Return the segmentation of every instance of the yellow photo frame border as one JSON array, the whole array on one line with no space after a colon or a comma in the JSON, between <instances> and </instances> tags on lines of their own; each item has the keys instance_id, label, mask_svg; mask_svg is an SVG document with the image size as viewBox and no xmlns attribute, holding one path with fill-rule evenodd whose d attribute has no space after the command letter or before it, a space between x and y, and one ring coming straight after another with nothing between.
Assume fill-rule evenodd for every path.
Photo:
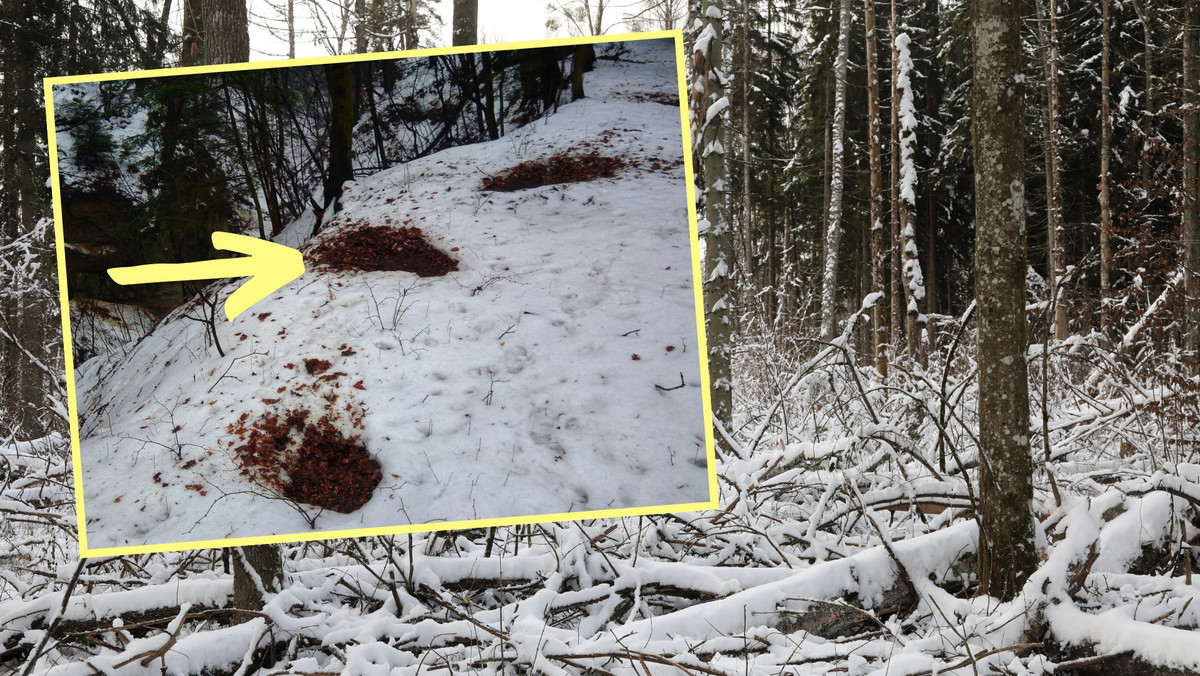
<instances>
[{"instance_id":1,"label":"yellow photo frame border","mask_svg":"<svg viewBox=\"0 0 1200 676\"><path fill-rule=\"evenodd\" d=\"M697 511L718 508L718 491L704 312L692 151L690 135L685 54L681 30L674 30L412 50L349 55L268 60L242 63L44 78L44 87L60 304L64 345L65 377L67 386L73 474L80 558L356 537L531 524ZM358 62L395 58L423 57L560 46L665 39L674 39L692 262L693 287L697 321L697 340L700 363L703 415L710 423L705 426L706 457L710 498L706 502L430 523L401 526L335 530L133 546L88 548L82 480L77 401L67 285L64 240L54 110L53 87L57 85L115 80Z\"/></svg>"}]
</instances>

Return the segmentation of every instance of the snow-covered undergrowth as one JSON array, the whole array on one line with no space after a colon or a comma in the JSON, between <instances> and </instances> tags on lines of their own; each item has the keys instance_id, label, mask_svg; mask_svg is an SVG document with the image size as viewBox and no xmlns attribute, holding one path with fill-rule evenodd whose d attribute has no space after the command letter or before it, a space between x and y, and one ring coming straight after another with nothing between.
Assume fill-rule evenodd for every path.
<instances>
[{"instance_id":1,"label":"snow-covered undergrowth","mask_svg":"<svg viewBox=\"0 0 1200 676\"><path fill-rule=\"evenodd\" d=\"M214 307L195 301L176 310L135 345L86 362L78 369L82 478L89 548L97 548L613 509L706 503L709 496L693 278L678 109L645 99L677 92L673 44L663 40L631 44L627 61L600 61L587 80L588 96L503 139L445 150L347 184L340 212L326 216L317 242L360 226L420 228L429 242L458 261L456 272L424 278L405 272L333 271L316 266L233 321L216 323L218 350L201 318ZM380 465L382 479L366 506L343 514L295 501L276 487L248 480L239 452L254 421L298 410L329 418L345 437L356 436ZM480 181L526 161L594 152L618 158L624 166L611 177L507 192L484 191ZM277 240L309 250L312 214L286 227ZM219 304L237 286L236 282L209 291Z\"/></svg>"},{"instance_id":2,"label":"snow-covered undergrowth","mask_svg":"<svg viewBox=\"0 0 1200 676\"><path fill-rule=\"evenodd\" d=\"M886 386L871 367L855 364L851 330L830 345L804 341L777 352L766 340L738 353L739 418L719 467L723 508L706 512L300 544L285 548L286 587L247 622L232 625L230 580L214 551L94 560L59 615L72 565L46 572L59 583L0 602L0 639L13 665L26 660L42 629L62 617L36 667L44 673L352 673L613 674L678 673L715 676L793 674L1194 673L1200 669L1200 648L1194 639L1200 616L1187 545L1196 545L1200 476L1195 435L1196 383L1151 350L1106 349L1098 338L1053 343L1047 362L1048 417L1041 417L1042 349L1030 348L1033 447L1040 462L1035 503L1042 562L1017 599L1006 603L975 595L976 526L973 505L977 466L972 322L940 317L928 369L895 364ZM1049 430L1049 462L1040 438Z\"/></svg>"}]
</instances>

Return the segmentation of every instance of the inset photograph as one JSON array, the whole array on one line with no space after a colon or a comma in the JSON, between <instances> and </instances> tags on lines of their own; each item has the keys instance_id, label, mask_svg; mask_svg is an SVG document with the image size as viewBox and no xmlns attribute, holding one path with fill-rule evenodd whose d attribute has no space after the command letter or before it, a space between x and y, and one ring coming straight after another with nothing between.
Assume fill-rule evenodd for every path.
<instances>
[{"instance_id":1,"label":"inset photograph","mask_svg":"<svg viewBox=\"0 0 1200 676\"><path fill-rule=\"evenodd\" d=\"M220 67L51 80L57 168L58 233L83 555L94 555L632 514L676 512L716 506L694 221L690 223L679 36L615 41L560 42L531 48L334 61L238 70Z\"/></svg>"}]
</instances>

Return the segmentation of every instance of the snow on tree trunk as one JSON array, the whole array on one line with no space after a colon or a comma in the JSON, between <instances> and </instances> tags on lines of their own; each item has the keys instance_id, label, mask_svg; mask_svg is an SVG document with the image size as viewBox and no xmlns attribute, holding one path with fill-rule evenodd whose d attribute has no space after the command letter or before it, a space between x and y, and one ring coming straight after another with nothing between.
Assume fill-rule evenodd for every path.
<instances>
[{"instance_id":1,"label":"snow on tree trunk","mask_svg":"<svg viewBox=\"0 0 1200 676\"><path fill-rule=\"evenodd\" d=\"M1109 183L1112 121L1110 107L1110 35L1109 0L1102 0L1102 54L1101 77L1101 154L1099 194L1100 214L1100 291L1102 318L1102 324L1107 314L1107 302L1111 296L1112 241L1113 231Z\"/></svg>"},{"instance_id":2,"label":"snow on tree trunk","mask_svg":"<svg viewBox=\"0 0 1200 676\"><path fill-rule=\"evenodd\" d=\"M973 47L974 77L971 96L976 228L975 275L979 317L977 354L979 362L980 536L979 573L981 591L1006 600L1016 595L1037 565L1034 522L1031 503L1033 470L1029 431L1029 409L1026 361L1025 281L1026 277L1024 171L1023 145L1012 141L1023 136L1023 98L1020 6L1007 0L975 0L973 15Z\"/></svg>"},{"instance_id":3,"label":"snow on tree trunk","mask_svg":"<svg viewBox=\"0 0 1200 676\"><path fill-rule=\"evenodd\" d=\"M1186 270L1186 323L1184 329L1187 350L1195 351L1200 343L1200 263L1200 146L1200 97L1197 90L1200 86L1200 68L1197 63L1198 37L1197 22L1200 18L1196 16L1193 3L1189 2L1186 6L1184 34L1184 57L1183 100L1188 104L1184 112L1183 156L1182 234L1184 263Z\"/></svg>"},{"instance_id":4,"label":"snow on tree trunk","mask_svg":"<svg viewBox=\"0 0 1200 676\"><path fill-rule=\"evenodd\" d=\"M1059 86L1057 13L1056 0L1048 0L1048 17L1049 23L1045 38L1047 49L1045 68L1048 97L1047 109L1046 170L1049 193L1047 203L1049 262L1048 269L1054 312L1055 340L1065 340L1067 329L1067 312L1062 287L1066 272L1064 245L1064 234L1060 137Z\"/></svg>"},{"instance_id":5,"label":"snow on tree trunk","mask_svg":"<svg viewBox=\"0 0 1200 676\"><path fill-rule=\"evenodd\" d=\"M830 176L830 204L825 236L824 269L822 288L822 314L821 335L823 339L828 340L834 337L837 316L836 303L838 254L840 245L843 189L844 143L847 71L848 63L850 10L848 0L841 0L836 64L835 69L836 75L834 109L832 132L832 170Z\"/></svg>"},{"instance_id":6,"label":"snow on tree trunk","mask_svg":"<svg viewBox=\"0 0 1200 676\"><path fill-rule=\"evenodd\" d=\"M875 0L864 0L868 108L870 168L871 263L873 292L886 295L887 276L886 235L882 221L883 206L881 128L879 96L879 78L877 60L877 49ZM884 303L876 302L872 311L872 325L876 368L882 378L887 378L888 366L887 350L888 332Z\"/></svg>"},{"instance_id":7,"label":"snow on tree trunk","mask_svg":"<svg viewBox=\"0 0 1200 676\"><path fill-rule=\"evenodd\" d=\"M732 412L731 349L732 328L730 269L733 258L733 237L729 224L726 197L726 173L723 140L723 134L729 101L725 94L725 79L722 69L723 0L710 0L703 5L702 28L694 47L694 87L700 87L700 104L704 109L699 131L703 181L703 212L699 227L705 238L704 303L712 414L716 420L729 423Z\"/></svg>"},{"instance_id":8,"label":"snow on tree trunk","mask_svg":"<svg viewBox=\"0 0 1200 676\"><path fill-rule=\"evenodd\" d=\"M897 78L893 69L890 85L889 109L890 113L889 128L890 167L889 193L890 215L890 260L891 300L890 314L891 318L891 335L890 342L893 350L898 350L903 343L902 336L904 328L901 318L905 316L904 305L905 287L903 281L901 243L900 209L898 193L900 168L899 153L895 151L899 146L899 115ZM891 43L890 56L891 64L896 64L899 60L896 38L899 21L897 4L896 0L891 0L889 28Z\"/></svg>"},{"instance_id":9,"label":"snow on tree trunk","mask_svg":"<svg viewBox=\"0 0 1200 676\"><path fill-rule=\"evenodd\" d=\"M259 610L263 608L266 595L276 593L282 588L282 559L277 545L254 545L232 548L230 552L233 565L234 578L233 595L234 607L247 610ZM246 615L240 619L247 620L252 616Z\"/></svg>"},{"instance_id":10,"label":"snow on tree trunk","mask_svg":"<svg viewBox=\"0 0 1200 676\"><path fill-rule=\"evenodd\" d=\"M925 365L925 336L926 318L919 306L926 299L922 269L920 265L910 210L915 209L917 174L913 155L916 142L916 130L917 124L910 77L913 67L909 46L911 39L907 33L899 32L895 36L895 50L898 58L894 65L895 72L896 90L899 94L898 110L900 171L899 176L899 219L903 251L903 275L907 298L906 317L907 348L909 360Z\"/></svg>"}]
</instances>

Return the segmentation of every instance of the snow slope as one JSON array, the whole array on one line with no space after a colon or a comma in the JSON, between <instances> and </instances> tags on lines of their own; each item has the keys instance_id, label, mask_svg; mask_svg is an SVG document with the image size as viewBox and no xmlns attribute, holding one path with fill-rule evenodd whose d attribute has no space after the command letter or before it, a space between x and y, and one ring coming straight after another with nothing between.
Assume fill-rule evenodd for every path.
<instances>
[{"instance_id":1,"label":"snow slope","mask_svg":"<svg viewBox=\"0 0 1200 676\"><path fill-rule=\"evenodd\" d=\"M498 141L455 148L348 183L342 212L326 225L322 238L351 223L420 227L434 245L458 259L458 270L443 277L419 278L409 273L309 271L231 322L216 325L225 357L218 356L201 323L184 318L185 305L132 347L84 363L76 372L82 481L88 549L287 534L324 531L655 506L682 506L709 501L711 476L705 440L693 262L690 245L679 109L646 98L678 93L672 40L633 41L625 61L599 61L586 82L588 97ZM346 434L358 433L380 465L383 479L364 508L343 515L273 497L238 473L231 424L297 406L331 412ZM506 193L481 193L480 180L526 160L579 151L584 145L629 162L615 177ZM278 240L297 247L313 226L311 214L285 229ZM329 359L331 380L305 373L303 359ZM365 412L361 430L351 429L355 411ZM218 285L222 300L241 282Z\"/></svg>"}]
</instances>

